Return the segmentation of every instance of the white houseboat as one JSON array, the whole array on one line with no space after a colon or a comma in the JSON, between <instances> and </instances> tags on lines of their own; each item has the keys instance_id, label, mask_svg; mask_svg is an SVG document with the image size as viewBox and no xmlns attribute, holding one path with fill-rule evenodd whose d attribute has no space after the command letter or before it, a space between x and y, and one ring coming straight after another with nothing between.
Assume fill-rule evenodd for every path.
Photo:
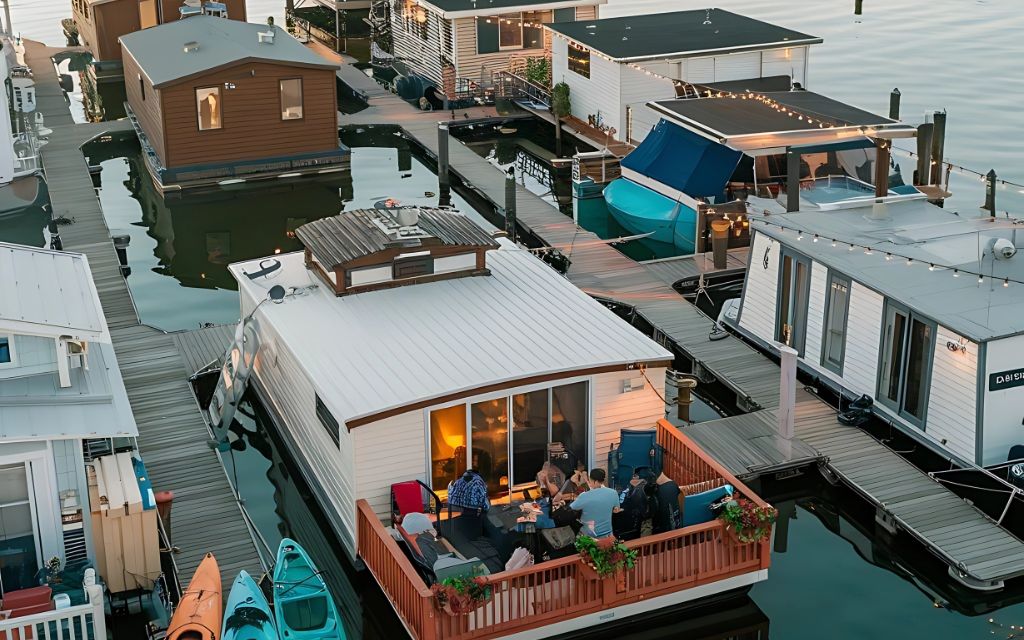
<instances>
[{"instance_id":1,"label":"white houseboat","mask_svg":"<svg viewBox=\"0 0 1024 640\"><path fill-rule=\"evenodd\" d=\"M251 381L348 553L362 560L383 588L411 636L418 639L546 637L749 586L767 576L768 540L743 544L731 538L705 505L688 509L689 526L627 542L638 554L636 567L626 572L622 584L590 577L575 552L520 569L506 570L505 535L490 517L519 510L517 496L535 486L535 474L551 456L571 457L588 468L606 466L613 443L636 430L651 438L642 455L664 450L662 469L688 494L699 500L729 484L758 504L765 504L665 420L661 391L672 355L564 279L528 251L487 232L464 215L446 208L354 210L303 225L296 232L306 250L232 265L230 270L239 283L245 340L228 353L235 370L252 365ZM399 546L394 486L411 482L446 540L454 562L483 573L491 595L471 614L457 617L444 612L429 587L431 564L414 566L413 545ZM493 503L482 534L454 536L446 525L474 520L427 506L445 499L449 482L462 476L467 468L476 468Z\"/></svg>"},{"instance_id":2,"label":"white houseboat","mask_svg":"<svg viewBox=\"0 0 1024 640\"><path fill-rule=\"evenodd\" d=\"M1024 264L1017 254L1024 241L1019 235L1020 220L960 216L919 199L823 212L814 211L751 217L753 240L737 325L741 332L770 351L782 342L799 351L799 367L846 397L873 397L875 412L927 445L959 461L987 466L1007 461L1012 446L1024 443L1021 427L1024 400Z\"/></svg>"}]
</instances>

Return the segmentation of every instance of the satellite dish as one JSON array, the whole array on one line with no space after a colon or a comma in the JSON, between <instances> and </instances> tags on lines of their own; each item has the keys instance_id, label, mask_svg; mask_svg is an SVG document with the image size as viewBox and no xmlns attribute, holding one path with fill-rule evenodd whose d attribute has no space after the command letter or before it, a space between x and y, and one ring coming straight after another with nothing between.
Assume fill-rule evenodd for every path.
<instances>
[{"instance_id":1,"label":"satellite dish","mask_svg":"<svg viewBox=\"0 0 1024 640\"><path fill-rule=\"evenodd\" d=\"M286 290L280 285L275 285L270 288L268 293L269 299L275 303L279 303L283 300L286 295Z\"/></svg>"}]
</instances>

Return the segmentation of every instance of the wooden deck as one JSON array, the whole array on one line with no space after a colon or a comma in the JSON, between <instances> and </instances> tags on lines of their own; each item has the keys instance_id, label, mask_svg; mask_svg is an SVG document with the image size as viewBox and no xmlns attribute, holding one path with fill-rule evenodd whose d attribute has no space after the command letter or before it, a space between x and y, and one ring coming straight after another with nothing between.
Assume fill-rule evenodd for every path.
<instances>
[{"instance_id":1,"label":"wooden deck","mask_svg":"<svg viewBox=\"0 0 1024 640\"><path fill-rule=\"evenodd\" d=\"M171 532L172 544L182 551L174 557L180 580L187 583L205 553L212 552L217 556L225 585L230 584L239 570L245 569L257 577L265 571L244 514L235 498L217 452L209 447L210 434L187 380L190 372L171 335L140 324L127 283L121 275L116 254L80 145L106 132L128 130L128 123L74 124L49 57L60 50L27 41L27 60L35 76L38 106L53 133L41 152L55 218L63 217L74 222L59 229L66 250L86 253L112 336L113 344L139 431L138 444L155 489L174 491Z\"/></svg>"},{"instance_id":2,"label":"wooden deck","mask_svg":"<svg viewBox=\"0 0 1024 640\"><path fill-rule=\"evenodd\" d=\"M727 266L723 269L716 269L710 252L696 255L675 257L651 260L641 262L651 274L671 286L682 280L704 274L727 273L743 273L746 269L750 252L748 247L730 249L727 253Z\"/></svg>"}]
</instances>

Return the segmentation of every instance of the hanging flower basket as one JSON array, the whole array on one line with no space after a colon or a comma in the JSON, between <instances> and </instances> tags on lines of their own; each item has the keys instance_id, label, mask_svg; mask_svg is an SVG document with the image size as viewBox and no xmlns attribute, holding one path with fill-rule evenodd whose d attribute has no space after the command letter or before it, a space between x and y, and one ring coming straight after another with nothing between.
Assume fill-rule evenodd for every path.
<instances>
[{"instance_id":1,"label":"hanging flower basket","mask_svg":"<svg viewBox=\"0 0 1024 640\"><path fill-rule=\"evenodd\" d=\"M459 576L446 578L439 583L435 583L431 587L439 607L448 614L454 616L466 615L474 611L491 599L494 591L483 576Z\"/></svg>"},{"instance_id":2,"label":"hanging flower basket","mask_svg":"<svg viewBox=\"0 0 1024 640\"><path fill-rule=\"evenodd\" d=\"M777 517L777 510L769 505L760 506L750 500L739 498L728 503L717 517L725 523L728 534L739 543L747 544L766 540L770 537L773 525Z\"/></svg>"},{"instance_id":3,"label":"hanging flower basket","mask_svg":"<svg viewBox=\"0 0 1024 640\"><path fill-rule=\"evenodd\" d=\"M576 540L575 545L580 554L582 562L581 574L591 579L604 578L608 576L634 567L637 554L636 550L630 549L622 542L612 536L596 539L582 534Z\"/></svg>"}]
</instances>

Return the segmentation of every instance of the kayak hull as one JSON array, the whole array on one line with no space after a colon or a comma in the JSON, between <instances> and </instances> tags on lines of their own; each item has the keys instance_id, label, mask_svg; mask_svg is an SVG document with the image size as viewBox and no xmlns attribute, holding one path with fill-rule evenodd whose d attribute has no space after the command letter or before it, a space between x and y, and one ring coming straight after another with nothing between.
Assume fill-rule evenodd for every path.
<instances>
[{"instance_id":1,"label":"kayak hull","mask_svg":"<svg viewBox=\"0 0 1024 640\"><path fill-rule=\"evenodd\" d=\"M277 618L277 627L280 640L345 640L346 637L341 620L330 593L320 573L304 549L291 539L285 538L280 542L274 574L274 608Z\"/></svg>"},{"instance_id":2,"label":"kayak hull","mask_svg":"<svg viewBox=\"0 0 1024 640\"><path fill-rule=\"evenodd\" d=\"M213 554L208 553L197 568L171 619L166 636L166 640L180 640L184 636L192 640L217 640L222 627L223 606L221 588L221 579L219 567Z\"/></svg>"},{"instance_id":3,"label":"kayak hull","mask_svg":"<svg viewBox=\"0 0 1024 640\"><path fill-rule=\"evenodd\" d=\"M227 600L221 636L221 640L279 640L276 624L268 602L257 584L246 571L242 569L233 584Z\"/></svg>"}]
</instances>

